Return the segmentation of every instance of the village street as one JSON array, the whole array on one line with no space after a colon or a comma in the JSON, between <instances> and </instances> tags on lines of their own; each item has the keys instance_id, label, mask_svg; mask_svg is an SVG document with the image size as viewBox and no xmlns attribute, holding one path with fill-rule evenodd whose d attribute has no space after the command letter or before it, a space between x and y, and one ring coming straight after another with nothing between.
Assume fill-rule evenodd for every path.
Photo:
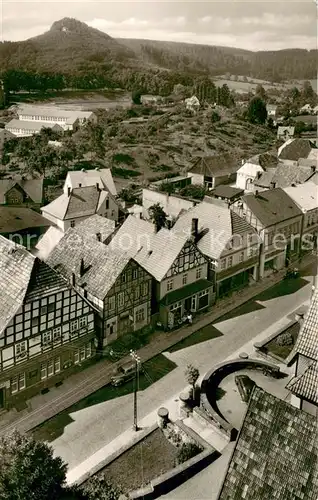
<instances>
[{"instance_id":1,"label":"village street","mask_svg":"<svg viewBox=\"0 0 318 500\"><path fill-rule=\"evenodd\" d=\"M177 367L145 390L138 393L138 415L139 419L163 405L164 401L178 395L185 388L184 370L187 364L191 363L198 367L202 375L217 363L225 359L283 317L292 313L310 298L312 283L312 271L308 270L304 277L308 282L303 281L299 289L289 294L278 293L275 287L265 292L262 296L262 300L252 301L236 310L220 322L215 323L210 327L218 330L215 334L215 338L169 353L165 353L170 360L176 363ZM69 465L69 469L72 469L124 431L132 426L133 420L133 398L132 393L100 403L70 414L61 434L58 438L51 442L56 454L61 456Z\"/></svg>"}]
</instances>

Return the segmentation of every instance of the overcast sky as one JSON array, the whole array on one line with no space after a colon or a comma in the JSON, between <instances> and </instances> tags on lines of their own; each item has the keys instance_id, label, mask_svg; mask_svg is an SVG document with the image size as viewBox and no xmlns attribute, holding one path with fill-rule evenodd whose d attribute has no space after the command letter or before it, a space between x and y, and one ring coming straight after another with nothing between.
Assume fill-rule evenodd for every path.
<instances>
[{"instance_id":1,"label":"overcast sky","mask_svg":"<svg viewBox=\"0 0 318 500\"><path fill-rule=\"evenodd\" d=\"M23 40L47 31L53 22L64 17L73 17L114 37L154 39L239 47L252 50L273 50L293 47L310 49L317 48L317 5L315 0L305 0L294 2L289 0L247 1L232 0L196 2L183 0L178 1L149 0L138 2L131 0L111 2L109 1L81 0L40 0L35 2L24 0L0 0L1 40Z\"/></svg>"}]
</instances>

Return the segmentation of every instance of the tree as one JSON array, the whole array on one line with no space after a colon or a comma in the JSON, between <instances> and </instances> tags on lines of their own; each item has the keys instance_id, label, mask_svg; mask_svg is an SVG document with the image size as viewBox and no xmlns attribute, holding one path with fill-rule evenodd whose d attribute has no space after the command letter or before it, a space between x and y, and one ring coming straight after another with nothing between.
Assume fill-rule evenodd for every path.
<instances>
[{"instance_id":1,"label":"tree","mask_svg":"<svg viewBox=\"0 0 318 500\"><path fill-rule=\"evenodd\" d=\"M185 371L185 376L188 384L192 386L192 396L194 402L195 400L195 391L196 383L199 377L199 370L191 364L188 364Z\"/></svg>"},{"instance_id":2,"label":"tree","mask_svg":"<svg viewBox=\"0 0 318 500\"><path fill-rule=\"evenodd\" d=\"M53 458L53 448L44 443L38 442L31 438L16 431L0 438L0 500L57 500L63 497L63 491L65 483L67 467L60 457Z\"/></svg>"},{"instance_id":3,"label":"tree","mask_svg":"<svg viewBox=\"0 0 318 500\"><path fill-rule=\"evenodd\" d=\"M111 484L106 478L102 477L95 476L89 480L83 489L84 493L88 496L89 500L118 500L122 493L120 489Z\"/></svg>"},{"instance_id":4,"label":"tree","mask_svg":"<svg viewBox=\"0 0 318 500\"><path fill-rule=\"evenodd\" d=\"M141 96L142 94L140 90L134 90L132 93L132 102L136 105L141 105Z\"/></svg>"},{"instance_id":5,"label":"tree","mask_svg":"<svg viewBox=\"0 0 318 500\"><path fill-rule=\"evenodd\" d=\"M305 81L303 85L302 91L301 93L303 100L310 103L310 104L314 102L315 100L315 93L309 81Z\"/></svg>"},{"instance_id":6,"label":"tree","mask_svg":"<svg viewBox=\"0 0 318 500\"><path fill-rule=\"evenodd\" d=\"M261 98L256 96L256 97L252 98L250 102L247 111L247 118L251 123L258 124L264 124L267 118L267 113L266 106L264 102Z\"/></svg>"},{"instance_id":7,"label":"tree","mask_svg":"<svg viewBox=\"0 0 318 500\"><path fill-rule=\"evenodd\" d=\"M150 218L155 225L157 231L166 226L167 222L167 216L159 202L150 207L148 211L149 211Z\"/></svg>"},{"instance_id":8,"label":"tree","mask_svg":"<svg viewBox=\"0 0 318 500\"><path fill-rule=\"evenodd\" d=\"M262 85L258 84L256 87L255 95L259 97L264 100L266 100L266 94L265 90Z\"/></svg>"},{"instance_id":9,"label":"tree","mask_svg":"<svg viewBox=\"0 0 318 500\"><path fill-rule=\"evenodd\" d=\"M183 443L181 447L179 449L177 457L177 464L181 464L192 458L197 455L202 451L202 448L197 445L197 444L190 442L186 443Z\"/></svg>"},{"instance_id":10,"label":"tree","mask_svg":"<svg viewBox=\"0 0 318 500\"><path fill-rule=\"evenodd\" d=\"M198 184L191 184L181 189L180 194L183 196L192 198L200 200L204 200L203 199L206 193L206 187Z\"/></svg>"},{"instance_id":11,"label":"tree","mask_svg":"<svg viewBox=\"0 0 318 500\"><path fill-rule=\"evenodd\" d=\"M300 137L303 132L306 131L307 128L305 123L302 121L297 121L295 124L295 128L294 132L296 136Z\"/></svg>"}]
</instances>

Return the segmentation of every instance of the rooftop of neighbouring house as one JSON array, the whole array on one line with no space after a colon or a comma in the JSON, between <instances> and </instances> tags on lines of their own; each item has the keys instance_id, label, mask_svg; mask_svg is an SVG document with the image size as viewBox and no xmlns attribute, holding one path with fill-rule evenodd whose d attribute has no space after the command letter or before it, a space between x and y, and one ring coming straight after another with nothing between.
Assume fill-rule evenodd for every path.
<instances>
[{"instance_id":1,"label":"rooftop of neighbouring house","mask_svg":"<svg viewBox=\"0 0 318 500\"><path fill-rule=\"evenodd\" d=\"M86 170L84 169L76 171L69 171L67 175L67 182L69 182L73 188L78 187L81 185L82 187L93 186L99 183L101 188L102 186L109 191L113 196L117 196L117 191L112 176L111 169L107 168L103 169Z\"/></svg>"},{"instance_id":2,"label":"rooftop of neighbouring house","mask_svg":"<svg viewBox=\"0 0 318 500\"><path fill-rule=\"evenodd\" d=\"M36 212L28 208L24 208L7 206L0 206L0 233L5 234L13 232L16 232L31 228L44 227L48 227L52 225L52 222Z\"/></svg>"},{"instance_id":3,"label":"rooftop of neighbouring house","mask_svg":"<svg viewBox=\"0 0 318 500\"><path fill-rule=\"evenodd\" d=\"M318 208L318 186L310 181L296 186L290 186L283 189L304 212L316 209Z\"/></svg>"},{"instance_id":4,"label":"rooftop of neighbouring house","mask_svg":"<svg viewBox=\"0 0 318 500\"><path fill-rule=\"evenodd\" d=\"M205 199L211 197L216 197L224 198L230 200L236 199L238 197L244 194L244 190L227 185L220 185L208 193L210 194L208 195L204 198L204 201L209 201Z\"/></svg>"},{"instance_id":5,"label":"rooftop of neighbouring house","mask_svg":"<svg viewBox=\"0 0 318 500\"><path fill-rule=\"evenodd\" d=\"M47 205L41 208L42 212L53 216L60 220L67 220L81 217L94 215L98 210L103 202L108 197L108 192L104 190L100 189L95 186L88 186L84 187L79 187L72 189L69 195L64 193Z\"/></svg>"},{"instance_id":6,"label":"rooftop of neighbouring house","mask_svg":"<svg viewBox=\"0 0 318 500\"><path fill-rule=\"evenodd\" d=\"M287 126L279 126L277 132L278 136L287 134L286 135L292 136L294 135L295 127Z\"/></svg>"},{"instance_id":7,"label":"rooftop of neighbouring house","mask_svg":"<svg viewBox=\"0 0 318 500\"><path fill-rule=\"evenodd\" d=\"M185 234L189 237L191 233L192 219L197 218L199 234L197 244L197 246L201 253L214 260L218 260L225 249L227 244L231 241L234 235L240 235L246 232L256 234L254 228L238 215L229 208L227 202L210 197L205 197L204 201L184 212L180 215L171 230L178 234Z\"/></svg>"},{"instance_id":8,"label":"rooftop of neighbouring house","mask_svg":"<svg viewBox=\"0 0 318 500\"><path fill-rule=\"evenodd\" d=\"M78 118L88 118L93 115L93 111L73 110L68 110L57 107L49 106L40 106L24 105L22 106L18 106L17 111L17 115L30 116L36 116L57 117L76 120Z\"/></svg>"},{"instance_id":9,"label":"rooftop of neighbouring house","mask_svg":"<svg viewBox=\"0 0 318 500\"><path fill-rule=\"evenodd\" d=\"M78 228L70 228L52 251L47 260L48 265L69 280L74 273L75 279L75 284L84 289L100 300L104 300L107 294L132 257L125 252L112 249L96 239L85 235Z\"/></svg>"},{"instance_id":10,"label":"rooftop of neighbouring house","mask_svg":"<svg viewBox=\"0 0 318 500\"><path fill-rule=\"evenodd\" d=\"M263 170L267 170L269 168L274 168L278 165L279 161L276 155L269 153L262 153L260 154L254 155L254 156L246 160L243 165L239 168L238 172L244 172L245 168L249 169L249 166L252 165L260 166Z\"/></svg>"},{"instance_id":11,"label":"rooftop of neighbouring house","mask_svg":"<svg viewBox=\"0 0 318 500\"><path fill-rule=\"evenodd\" d=\"M17 179L0 179L0 204L4 204L6 195L13 187L17 185L24 191L31 201L37 204L41 204L43 197L43 178L35 179Z\"/></svg>"},{"instance_id":12,"label":"rooftop of neighbouring house","mask_svg":"<svg viewBox=\"0 0 318 500\"><path fill-rule=\"evenodd\" d=\"M318 445L317 439L313 439L317 431L317 421L315 417L268 393L256 386L251 395L247 411L234 448L219 495L217 500L232 500L236 499L253 500L269 499L274 500L290 499L297 500L318 500L318 480L317 467Z\"/></svg>"},{"instance_id":13,"label":"rooftop of neighbouring house","mask_svg":"<svg viewBox=\"0 0 318 500\"><path fill-rule=\"evenodd\" d=\"M302 164L299 159L296 165L289 165L279 164L276 169L269 169L265 172L262 172L258 178L254 182L255 187L259 186L262 187L270 188L271 183L275 183L276 188L284 188L290 186L294 184L300 184L304 183L311 178L314 172L311 163L306 165Z\"/></svg>"},{"instance_id":14,"label":"rooftop of neighbouring house","mask_svg":"<svg viewBox=\"0 0 318 500\"><path fill-rule=\"evenodd\" d=\"M292 218L302 215L302 211L288 195L280 188L275 188L256 194L248 194L241 198L246 204L253 214L260 222L265 227L280 223Z\"/></svg>"},{"instance_id":15,"label":"rooftop of neighbouring house","mask_svg":"<svg viewBox=\"0 0 318 500\"><path fill-rule=\"evenodd\" d=\"M15 119L10 120L7 124L6 122L5 128L8 129L19 129L31 131L39 131L43 129L41 128L49 128L53 129L57 131L62 131L63 129L58 124L54 123L45 122L37 121L31 121Z\"/></svg>"},{"instance_id":16,"label":"rooftop of neighbouring house","mask_svg":"<svg viewBox=\"0 0 318 500\"><path fill-rule=\"evenodd\" d=\"M223 154L224 155L205 156L200 157L195 161L193 165L189 170L190 173L194 173L203 175L206 177L215 177L228 175L233 174L237 171L238 166L238 162L236 158L227 153Z\"/></svg>"},{"instance_id":17,"label":"rooftop of neighbouring house","mask_svg":"<svg viewBox=\"0 0 318 500\"><path fill-rule=\"evenodd\" d=\"M171 230L163 228L156 232L155 227L152 223L138 218L130 214L108 245L113 249L120 249L127 252L133 258L150 274L159 282L163 279L184 246L189 239L190 234L177 234Z\"/></svg>"},{"instance_id":18,"label":"rooftop of neighbouring house","mask_svg":"<svg viewBox=\"0 0 318 500\"><path fill-rule=\"evenodd\" d=\"M315 148L315 144L308 139L302 138L297 138L293 139L288 139L278 150L278 156L280 160L286 160L297 161L301 158L307 158L311 152L311 150Z\"/></svg>"}]
</instances>

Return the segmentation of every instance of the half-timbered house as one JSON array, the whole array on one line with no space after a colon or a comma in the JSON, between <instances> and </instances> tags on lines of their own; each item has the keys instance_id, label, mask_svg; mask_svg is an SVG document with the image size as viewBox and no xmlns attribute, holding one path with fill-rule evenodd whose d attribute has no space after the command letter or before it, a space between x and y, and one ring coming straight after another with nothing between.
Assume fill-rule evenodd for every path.
<instances>
[{"instance_id":1,"label":"half-timbered house","mask_svg":"<svg viewBox=\"0 0 318 500\"><path fill-rule=\"evenodd\" d=\"M94 310L70 285L65 279L22 247L0 236L0 286L1 290L0 309L0 408L9 408L30 397L59 383L74 371L74 367L83 363L95 354Z\"/></svg>"},{"instance_id":2,"label":"half-timbered house","mask_svg":"<svg viewBox=\"0 0 318 500\"><path fill-rule=\"evenodd\" d=\"M135 261L153 277L152 288L153 292L152 301L152 314L166 327L173 327L185 313L202 311L211 305L214 299L213 284L207 280L208 266L207 260L197 248L193 236L189 234L178 235L167 229L163 228L156 232L154 225L149 222L129 216L111 241L110 246L115 252L119 247L133 257Z\"/></svg>"},{"instance_id":3,"label":"half-timbered house","mask_svg":"<svg viewBox=\"0 0 318 500\"><path fill-rule=\"evenodd\" d=\"M100 346L104 346L126 333L140 330L149 324L151 315L151 276L133 259L124 251L120 250L114 251L99 240L99 234L93 235L83 233L79 228L69 229L50 254L47 260L48 264L69 280L78 292L94 306L98 312L96 316L96 331L100 342Z\"/></svg>"}]
</instances>

